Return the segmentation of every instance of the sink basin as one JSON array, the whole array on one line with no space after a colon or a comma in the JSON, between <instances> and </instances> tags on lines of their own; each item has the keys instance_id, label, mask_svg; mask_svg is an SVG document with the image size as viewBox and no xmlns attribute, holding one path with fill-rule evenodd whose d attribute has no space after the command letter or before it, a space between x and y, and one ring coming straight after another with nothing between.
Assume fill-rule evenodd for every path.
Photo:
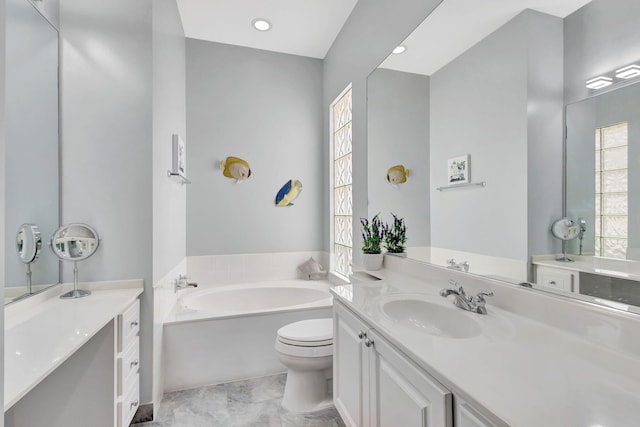
<instances>
[{"instance_id":1,"label":"sink basin","mask_svg":"<svg viewBox=\"0 0 640 427\"><path fill-rule=\"evenodd\" d=\"M451 338L471 338L477 336L481 333L482 329L481 325L467 315L461 310L452 306L448 307L421 299L397 299L383 302L380 307L383 314L388 318L395 322L432 335L441 336Z\"/></svg>"}]
</instances>

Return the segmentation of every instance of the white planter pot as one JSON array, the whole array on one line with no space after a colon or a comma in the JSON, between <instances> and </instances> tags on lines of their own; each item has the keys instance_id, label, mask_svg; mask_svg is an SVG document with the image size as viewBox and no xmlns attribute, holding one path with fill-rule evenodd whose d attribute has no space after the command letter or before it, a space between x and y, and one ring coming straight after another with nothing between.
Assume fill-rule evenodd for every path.
<instances>
[{"instance_id":1,"label":"white planter pot","mask_svg":"<svg viewBox=\"0 0 640 427\"><path fill-rule=\"evenodd\" d=\"M383 259L383 254L362 254L362 261L363 267L367 270L373 271L378 270L382 267Z\"/></svg>"}]
</instances>

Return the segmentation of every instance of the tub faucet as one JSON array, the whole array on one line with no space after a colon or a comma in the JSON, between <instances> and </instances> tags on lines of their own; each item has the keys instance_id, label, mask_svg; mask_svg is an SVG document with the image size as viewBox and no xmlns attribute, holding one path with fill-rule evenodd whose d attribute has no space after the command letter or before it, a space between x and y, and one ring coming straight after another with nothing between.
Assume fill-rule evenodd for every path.
<instances>
[{"instance_id":1,"label":"tub faucet","mask_svg":"<svg viewBox=\"0 0 640 427\"><path fill-rule=\"evenodd\" d=\"M454 295L454 299L453 304L458 307L464 310L480 314L488 314L485 305L486 301L484 297L487 296L493 296L493 292L480 292L475 296L467 296L462 286L460 286L455 280L449 280L449 284L453 286L453 288L446 288L441 290L439 294L443 297L447 297L450 295Z\"/></svg>"},{"instance_id":2,"label":"tub faucet","mask_svg":"<svg viewBox=\"0 0 640 427\"><path fill-rule=\"evenodd\" d=\"M198 284L194 282L188 282L188 277L185 275L180 274L176 280L174 282L174 291L176 294L179 290L190 287L194 287L194 288L198 286Z\"/></svg>"},{"instance_id":3,"label":"tub faucet","mask_svg":"<svg viewBox=\"0 0 640 427\"><path fill-rule=\"evenodd\" d=\"M447 259L446 264L447 262L447 268L455 270L460 271L468 272L469 268L469 263L468 261L464 261L458 262L453 258L451 259Z\"/></svg>"}]
</instances>

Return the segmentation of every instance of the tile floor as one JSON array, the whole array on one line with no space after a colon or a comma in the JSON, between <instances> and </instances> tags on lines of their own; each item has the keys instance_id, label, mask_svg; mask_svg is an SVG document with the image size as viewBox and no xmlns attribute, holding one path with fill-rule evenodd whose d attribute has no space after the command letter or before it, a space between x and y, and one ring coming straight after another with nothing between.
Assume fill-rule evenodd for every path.
<instances>
[{"instance_id":1,"label":"tile floor","mask_svg":"<svg viewBox=\"0 0 640 427\"><path fill-rule=\"evenodd\" d=\"M283 394L286 374L277 375L169 393L166 393L160 407L157 420L133 425L133 427L212 427L216 426L233 427L344 427L345 425L334 408L307 415L289 413L281 407L280 402Z\"/></svg>"}]
</instances>

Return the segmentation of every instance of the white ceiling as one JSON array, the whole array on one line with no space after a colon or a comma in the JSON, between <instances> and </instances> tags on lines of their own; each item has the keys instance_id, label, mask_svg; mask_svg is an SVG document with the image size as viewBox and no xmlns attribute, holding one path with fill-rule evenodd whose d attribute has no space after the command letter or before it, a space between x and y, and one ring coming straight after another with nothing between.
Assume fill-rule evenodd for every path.
<instances>
[{"instance_id":1,"label":"white ceiling","mask_svg":"<svg viewBox=\"0 0 640 427\"><path fill-rule=\"evenodd\" d=\"M358 0L177 0L186 37L192 38L316 58L324 58ZM265 18L272 23L272 30L260 32L252 28L251 21L255 18Z\"/></svg>"},{"instance_id":2,"label":"white ceiling","mask_svg":"<svg viewBox=\"0 0 640 427\"><path fill-rule=\"evenodd\" d=\"M390 55L379 67L425 75L431 75L503 25L525 9L531 9L564 18L592 0L444 0L402 44L408 47L404 54Z\"/></svg>"}]
</instances>

